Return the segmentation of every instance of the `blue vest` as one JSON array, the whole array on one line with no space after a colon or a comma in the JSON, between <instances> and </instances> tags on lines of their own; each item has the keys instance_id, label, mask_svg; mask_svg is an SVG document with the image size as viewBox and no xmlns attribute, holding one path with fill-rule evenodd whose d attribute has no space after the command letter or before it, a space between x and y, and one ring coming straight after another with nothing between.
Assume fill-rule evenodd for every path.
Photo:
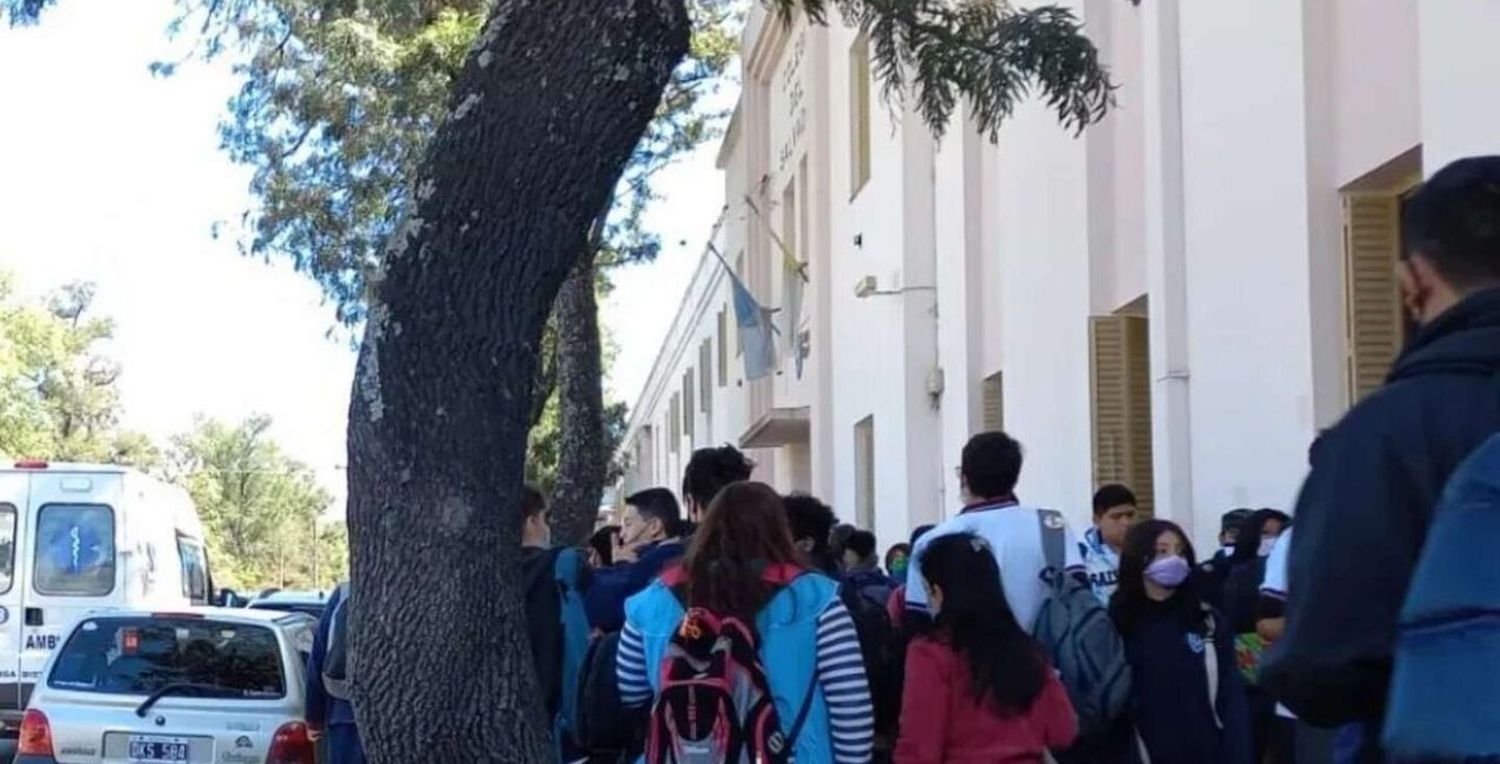
<instances>
[{"instance_id":1,"label":"blue vest","mask_svg":"<svg viewBox=\"0 0 1500 764\"><path fill-rule=\"evenodd\" d=\"M808 573L800 576L777 593L756 617L756 625L761 642L760 654L784 733L789 734L817 669L816 643L819 617L837 596L837 584L821 574ZM660 693L661 663L668 644L686 612L669 588L658 578L648 588L626 601L626 621L642 633L647 675L654 693ZM795 761L799 764L832 764L833 753L828 712L821 686L815 689L806 720L794 744Z\"/></svg>"}]
</instances>

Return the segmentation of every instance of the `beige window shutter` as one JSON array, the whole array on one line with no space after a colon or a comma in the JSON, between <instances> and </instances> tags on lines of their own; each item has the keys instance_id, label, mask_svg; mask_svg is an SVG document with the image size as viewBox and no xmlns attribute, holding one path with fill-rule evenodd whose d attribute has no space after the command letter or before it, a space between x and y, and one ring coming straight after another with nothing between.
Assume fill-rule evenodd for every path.
<instances>
[{"instance_id":1,"label":"beige window shutter","mask_svg":"<svg viewBox=\"0 0 1500 764\"><path fill-rule=\"evenodd\" d=\"M718 374L718 386L723 387L727 385L728 377L728 363L729 359L727 342L728 334L727 306L719 311L717 317Z\"/></svg>"},{"instance_id":2,"label":"beige window shutter","mask_svg":"<svg viewBox=\"0 0 1500 764\"><path fill-rule=\"evenodd\" d=\"M1148 333L1148 322L1144 317L1129 315L1094 316L1090 320L1091 398L1094 478L1096 486L1112 483L1125 484L1137 495L1139 509L1149 517L1154 509L1151 404Z\"/></svg>"},{"instance_id":3,"label":"beige window shutter","mask_svg":"<svg viewBox=\"0 0 1500 764\"><path fill-rule=\"evenodd\" d=\"M1003 372L998 372L984 379L982 386L982 430L988 432L1003 430Z\"/></svg>"},{"instance_id":4,"label":"beige window shutter","mask_svg":"<svg viewBox=\"0 0 1500 764\"><path fill-rule=\"evenodd\" d=\"M875 504L874 449L874 416L868 416L856 423L854 430L855 439L856 485L856 526L870 531L874 526Z\"/></svg>"},{"instance_id":5,"label":"beige window shutter","mask_svg":"<svg viewBox=\"0 0 1500 764\"><path fill-rule=\"evenodd\" d=\"M694 406L694 372L691 368L684 373L682 384L683 414L683 435L691 440L694 434L695 411Z\"/></svg>"},{"instance_id":6,"label":"beige window shutter","mask_svg":"<svg viewBox=\"0 0 1500 764\"><path fill-rule=\"evenodd\" d=\"M668 441L671 454L678 454L680 447L681 431L681 422L680 399L679 394L674 393L670 401L669 414Z\"/></svg>"},{"instance_id":7,"label":"beige window shutter","mask_svg":"<svg viewBox=\"0 0 1500 764\"><path fill-rule=\"evenodd\" d=\"M1399 197L1386 193L1345 193L1344 198L1345 290L1347 341L1347 370L1351 403L1356 402L1382 384L1400 348L1402 337L1402 311L1395 272L1400 250Z\"/></svg>"},{"instance_id":8,"label":"beige window shutter","mask_svg":"<svg viewBox=\"0 0 1500 764\"><path fill-rule=\"evenodd\" d=\"M705 339L700 343L699 358L699 367L700 371L699 384L700 410L707 415L712 412L712 375L710 371L712 367L712 339Z\"/></svg>"}]
</instances>

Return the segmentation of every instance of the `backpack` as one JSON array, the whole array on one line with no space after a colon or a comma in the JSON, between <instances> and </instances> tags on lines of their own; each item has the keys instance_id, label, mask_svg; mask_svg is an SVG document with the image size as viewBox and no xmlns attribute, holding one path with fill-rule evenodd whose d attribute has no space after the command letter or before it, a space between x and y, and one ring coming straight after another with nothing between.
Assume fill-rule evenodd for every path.
<instances>
[{"instance_id":1,"label":"backpack","mask_svg":"<svg viewBox=\"0 0 1500 764\"><path fill-rule=\"evenodd\" d=\"M577 691L583 667L590 645L590 627L585 608L583 587L588 571L586 561L578 549L566 548L557 553L554 560L553 573L559 603L561 652L559 699L556 734L558 743L572 738L577 728Z\"/></svg>"},{"instance_id":2,"label":"backpack","mask_svg":"<svg viewBox=\"0 0 1500 764\"><path fill-rule=\"evenodd\" d=\"M1500 568L1492 560L1500 535L1500 434L1480 445L1452 474L1439 500L1400 615L1390 693L1383 734L1385 748L1394 760L1489 760L1500 755L1500 688L1493 669L1500 664Z\"/></svg>"},{"instance_id":3,"label":"backpack","mask_svg":"<svg viewBox=\"0 0 1500 764\"><path fill-rule=\"evenodd\" d=\"M1078 717L1080 738L1107 731L1111 723L1127 710L1130 690L1130 673L1123 642L1106 609L1094 595L1090 586L1065 572L1066 526L1061 514L1052 510L1038 510L1043 549L1048 569L1044 574L1050 588L1039 610L1033 633L1052 665L1057 669Z\"/></svg>"},{"instance_id":4,"label":"backpack","mask_svg":"<svg viewBox=\"0 0 1500 764\"><path fill-rule=\"evenodd\" d=\"M348 702L352 700L352 690L348 672L348 643L346 623L347 608L352 590L350 583L346 582L339 585L335 593L339 598L329 618L329 627L322 670L322 678L325 690L331 697Z\"/></svg>"},{"instance_id":5,"label":"backpack","mask_svg":"<svg viewBox=\"0 0 1500 764\"><path fill-rule=\"evenodd\" d=\"M575 702L576 714L573 732L575 742L586 752L619 752L621 760L634 761L643 749L642 731L646 728L647 712L645 708L625 707L620 698L617 668L620 634L617 630L591 643L581 667Z\"/></svg>"},{"instance_id":6,"label":"backpack","mask_svg":"<svg viewBox=\"0 0 1500 764\"><path fill-rule=\"evenodd\" d=\"M879 736L893 733L899 719L901 699L900 674L904 672L904 650L899 657L893 655L896 645L895 631L885 606L875 604L864 589L847 581L839 584L838 595L854 623L875 714L875 731Z\"/></svg>"},{"instance_id":7,"label":"backpack","mask_svg":"<svg viewBox=\"0 0 1500 764\"><path fill-rule=\"evenodd\" d=\"M760 640L753 626L736 617L718 614L705 608L687 606L685 582L679 568L662 577L687 610L662 656L660 687L649 717L645 761L649 764L789 764L796 740L808 717L817 684L817 671L813 671L801 707L788 735L784 733L760 656ZM797 573L787 573L774 582L784 587Z\"/></svg>"}]
</instances>

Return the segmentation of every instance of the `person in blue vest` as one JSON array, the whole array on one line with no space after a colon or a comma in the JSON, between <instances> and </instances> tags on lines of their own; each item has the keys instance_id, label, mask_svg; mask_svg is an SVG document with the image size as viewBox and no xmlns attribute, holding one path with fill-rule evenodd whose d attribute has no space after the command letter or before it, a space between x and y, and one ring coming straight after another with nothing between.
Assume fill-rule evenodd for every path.
<instances>
[{"instance_id":1,"label":"person in blue vest","mask_svg":"<svg viewBox=\"0 0 1500 764\"><path fill-rule=\"evenodd\" d=\"M674 635L684 623L685 605L752 624L759 640L759 657L783 732L798 764L863 764L870 760L873 730L873 710L854 624L831 578L802 567L803 558L794 546L781 496L765 484L744 482L728 485L711 503L683 561L626 603L626 624L621 634L617 671L621 702L630 707L650 704L663 686L663 663Z\"/></svg>"},{"instance_id":2,"label":"person in blue vest","mask_svg":"<svg viewBox=\"0 0 1500 764\"><path fill-rule=\"evenodd\" d=\"M1500 427L1500 155L1463 158L1439 170L1403 203L1403 251L1396 267L1402 303L1416 327L1381 388L1367 396L1320 437L1296 507L1297 530L1291 549L1285 633L1269 652L1261 676L1262 684L1303 720L1323 728L1351 724L1365 731L1362 761L1379 761L1378 731L1385 715L1399 613L1442 489L1460 462Z\"/></svg>"},{"instance_id":3,"label":"person in blue vest","mask_svg":"<svg viewBox=\"0 0 1500 764\"><path fill-rule=\"evenodd\" d=\"M321 749L327 750L327 764L364 764L366 759L358 732L353 705L349 700L335 696L325 684L324 673L330 634L334 620L347 595L347 585L341 585L330 596L319 623L307 670L305 719L311 735Z\"/></svg>"}]
</instances>

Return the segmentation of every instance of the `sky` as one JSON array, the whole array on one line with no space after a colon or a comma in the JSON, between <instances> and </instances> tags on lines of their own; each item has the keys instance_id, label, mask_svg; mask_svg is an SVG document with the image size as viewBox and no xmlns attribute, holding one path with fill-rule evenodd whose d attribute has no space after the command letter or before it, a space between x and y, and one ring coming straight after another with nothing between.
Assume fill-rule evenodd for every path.
<instances>
[{"instance_id":1,"label":"sky","mask_svg":"<svg viewBox=\"0 0 1500 764\"><path fill-rule=\"evenodd\" d=\"M249 169L234 165L219 148L217 126L238 83L226 63L184 65L169 79L153 78L146 68L151 61L179 57L188 41L171 42L163 32L174 11L172 0L60 0L35 28L0 29L0 267L14 273L22 293L39 298L61 285L82 279L97 284L96 310L116 320L116 335L106 352L124 367L120 383L124 426L163 439L188 429L198 414L234 421L259 412L274 418L272 434L290 455L313 467L337 500L332 514L343 514L346 408L355 359L346 335L334 331L334 313L312 281L284 264L243 257L232 232L217 239L211 233L215 222L235 224L254 203L247 191ZM647 377L722 202L723 183L714 165L715 145L707 145L661 174L657 187L663 198L648 214L646 225L665 241L658 261L616 271L616 289L601 310L619 351L606 389L632 405Z\"/></svg>"}]
</instances>

